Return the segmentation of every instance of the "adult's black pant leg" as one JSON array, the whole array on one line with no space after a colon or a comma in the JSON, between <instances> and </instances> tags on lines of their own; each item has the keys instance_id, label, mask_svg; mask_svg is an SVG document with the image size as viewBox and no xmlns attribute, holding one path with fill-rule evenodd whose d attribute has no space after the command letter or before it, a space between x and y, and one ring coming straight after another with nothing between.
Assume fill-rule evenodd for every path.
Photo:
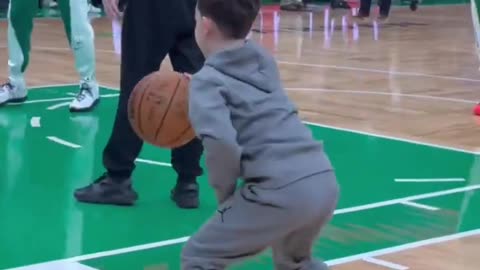
<instances>
[{"instance_id":1,"label":"adult's black pant leg","mask_svg":"<svg viewBox=\"0 0 480 270\"><path fill-rule=\"evenodd\" d=\"M174 35L168 25L161 27L156 27L159 15L150 7L156 1L130 1L125 10L122 29L122 46L121 69L120 95L114 124L111 136L104 150L103 159L104 165L111 177L117 179L130 177L135 167L135 161L142 148L143 142L136 134L133 130L128 119L128 100L133 89L138 82L145 76L159 69L161 63L168 53L173 44L174 39Z\"/></svg>"},{"instance_id":2,"label":"adult's black pant leg","mask_svg":"<svg viewBox=\"0 0 480 270\"><path fill-rule=\"evenodd\" d=\"M362 16L368 17L370 15L370 11L372 2L372 0L360 0L360 2L359 15Z\"/></svg>"},{"instance_id":3,"label":"adult's black pant leg","mask_svg":"<svg viewBox=\"0 0 480 270\"><path fill-rule=\"evenodd\" d=\"M392 0L379 0L379 11L380 15L387 17L389 16L389 14L391 7Z\"/></svg>"},{"instance_id":4,"label":"adult's black pant leg","mask_svg":"<svg viewBox=\"0 0 480 270\"><path fill-rule=\"evenodd\" d=\"M172 150L171 162L173 167L177 173L179 182L194 182L196 178L202 174L202 169L200 166L200 161L203 150L202 142L196 138L187 144L181 147ZM173 47L169 54L174 70L191 74L193 74L200 70L203 65L205 60L203 55L197 45L194 37L193 28L190 34L182 38L177 38L177 41Z\"/></svg>"}]
</instances>

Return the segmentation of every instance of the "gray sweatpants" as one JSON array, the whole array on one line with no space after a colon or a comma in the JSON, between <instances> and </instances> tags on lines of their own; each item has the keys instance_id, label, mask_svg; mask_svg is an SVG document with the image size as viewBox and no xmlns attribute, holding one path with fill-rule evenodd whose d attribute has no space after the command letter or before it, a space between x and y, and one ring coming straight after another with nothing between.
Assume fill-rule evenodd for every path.
<instances>
[{"instance_id":1,"label":"gray sweatpants","mask_svg":"<svg viewBox=\"0 0 480 270\"><path fill-rule=\"evenodd\" d=\"M221 270L242 259L256 255L271 246L273 250L275 268L279 270L321 270L328 269L324 263L315 260L311 257L312 247L321 229L330 219L336 206L338 195L338 188L334 172L330 171L307 177L280 188L274 189L262 188L262 184L254 184L248 183L236 191L234 195L220 206L218 211L187 243L182 252L182 270Z\"/></svg>"}]
</instances>

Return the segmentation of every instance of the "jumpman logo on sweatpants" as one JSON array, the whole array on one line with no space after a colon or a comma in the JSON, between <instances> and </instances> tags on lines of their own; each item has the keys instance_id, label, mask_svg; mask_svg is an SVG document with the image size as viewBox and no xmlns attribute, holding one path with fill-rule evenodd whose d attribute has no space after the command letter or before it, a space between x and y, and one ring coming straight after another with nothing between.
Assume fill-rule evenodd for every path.
<instances>
[{"instance_id":1,"label":"jumpman logo on sweatpants","mask_svg":"<svg viewBox=\"0 0 480 270\"><path fill-rule=\"evenodd\" d=\"M224 213L233 207L230 206L228 207L226 207L222 209L218 209L217 212L220 213L221 217L221 221L223 224L224 220Z\"/></svg>"}]
</instances>

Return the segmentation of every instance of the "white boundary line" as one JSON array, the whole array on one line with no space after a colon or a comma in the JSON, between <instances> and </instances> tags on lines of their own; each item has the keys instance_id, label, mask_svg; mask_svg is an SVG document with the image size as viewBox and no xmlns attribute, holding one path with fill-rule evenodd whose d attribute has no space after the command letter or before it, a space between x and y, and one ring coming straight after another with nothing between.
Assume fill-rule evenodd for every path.
<instances>
[{"instance_id":1,"label":"white boundary line","mask_svg":"<svg viewBox=\"0 0 480 270\"><path fill-rule=\"evenodd\" d=\"M453 151L457 152L461 152L476 155L480 155L480 151L474 151L458 148L429 143L419 141L403 138L398 137L379 134L378 133L368 132L346 128L311 122L309 121L302 121L309 125L326 128L330 129L344 131L364 135L397 141L405 142L413 144L427 146L435 148Z\"/></svg>"},{"instance_id":2,"label":"white boundary line","mask_svg":"<svg viewBox=\"0 0 480 270\"><path fill-rule=\"evenodd\" d=\"M364 259L370 257L376 257L394 253L422 247L446 242L467 237L472 236L480 235L480 229L473 230L437 237L419 241L406 244L378 250L368 252L327 261L326 263L330 266L333 266L352 262Z\"/></svg>"},{"instance_id":3,"label":"white boundary line","mask_svg":"<svg viewBox=\"0 0 480 270\"><path fill-rule=\"evenodd\" d=\"M136 252L144 250L152 249L167 246L183 243L189 240L189 236L173 239L152 243L124 248L113 250L83 255L73 257L65 259L56 260L42 263L40 264L49 263L75 262L91 260L93 259L117 255ZM6 270L19 270L20 266L15 268L3 269ZM39 264L34 264L30 266L38 265Z\"/></svg>"},{"instance_id":4,"label":"white boundary line","mask_svg":"<svg viewBox=\"0 0 480 270\"><path fill-rule=\"evenodd\" d=\"M139 158L138 158L134 161L141 163L143 163L153 165L169 167L172 167L172 164L169 163L161 162L150 160Z\"/></svg>"},{"instance_id":5,"label":"white boundary line","mask_svg":"<svg viewBox=\"0 0 480 270\"><path fill-rule=\"evenodd\" d=\"M105 257L122 254L135 252L167 246L183 243L189 240L189 236L173 239L147 244L130 247L114 250L101 252L90 254L78 256L66 259L61 261L73 262L77 262L89 260L98 258Z\"/></svg>"},{"instance_id":6,"label":"white boundary line","mask_svg":"<svg viewBox=\"0 0 480 270\"><path fill-rule=\"evenodd\" d=\"M98 258L111 256L134 252L161 247L183 243L189 240L189 236L173 239L135 246L106 251L83 255L73 257L69 258L51 261L49 262L79 262ZM364 210L388 206L410 200L413 198L429 198L461 192L469 190L480 189L480 183L479 185L447 190L437 192L421 194L413 196L391 200L368 204L354 207L339 209L334 212L334 215L363 211ZM375 255L368 256L363 256L359 258L370 257L377 256ZM350 256L354 258L360 255ZM13 270L14 268L5 270ZM370 254L369 252L364 254Z\"/></svg>"},{"instance_id":7,"label":"white boundary line","mask_svg":"<svg viewBox=\"0 0 480 270\"><path fill-rule=\"evenodd\" d=\"M362 260L369 263L374 264L385 267L390 269L397 270L407 270L410 268L405 266L397 264L387 261L374 258L366 257L368 258L363 258Z\"/></svg>"},{"instance_id":8,"label":"white boundary line","mask_svg":"<svg viewBox=\"0 0 480 270\"><path fill-rule=\"evenodd\" d=\"M54 142L68 147L76 149L81 148L81 146L64 140L55 136L47 136L47 139Z\"/></svg>"},{"instance_id":9,"label":"white boundary line","mask_svg":"<svg viewBox=\"0 0 480 270\"><path fill-rule=\"evenodd\" d=\"M335 210L334 215L349 213L361 211L369 209L377 208L392 205L410 201L412 201L424 199L437 197L447 195L473 190L480 189L480 184L474 185L457 188L428 193L421 194L400 198L379 202L358 206L340 209Z\"/></svg>"},{"instance_id":10,"label":"white boundary line","mask_svg":"<svg viewBox=\"0 0 480 270\"><path fill-rule=\"evenodd\" d=\"M403 202L401 204L412 207L417 208L423 209L431 211L437 211L441 208L431 206L429 205L423 204L407 201Z\"/></svg>"},{"instance_id":11,"label":"white boundary line","mask_svg":"<svg viewBox=\"0 0 480 270\"><path fill-rule=\"evenodd\" d=\"M414 183L430 183L449 182L464 182L467 180L463 178L416 178L418 179L413 178L411 179L394 179L395 182L404 183L409 183L407 182Z\"/></svg>"}]
</instances>

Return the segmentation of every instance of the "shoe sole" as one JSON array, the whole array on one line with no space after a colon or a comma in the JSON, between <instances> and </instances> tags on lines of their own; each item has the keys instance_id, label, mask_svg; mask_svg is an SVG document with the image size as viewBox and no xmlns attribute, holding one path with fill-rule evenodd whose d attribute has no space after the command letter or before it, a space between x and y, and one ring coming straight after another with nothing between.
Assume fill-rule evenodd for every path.
<instances>
[{"instance_id":1,"label":"shoe sole","mask_svg":"<svg viewBox=\"0 0 480 270\"><path fill-rule=\"evenodd\" d=\"M95 100L93 104L90 107L86 108L71 108L68 110L72 113L75 113L90 112L94 110L100 102L100 98L96 100Z\"/></svg>"},{"instance_id":2,"label":"shoe sole","mask_svg":"<svg viewBox=\"0 0 480 270\"><path fill-rule=\"evenodd\" d=\"M187 198L183 197L184 198L178 198L175 196L171 196L171 200L180 208L185 209L194 209L199 208L199 198L197 197L191 197Z\"/></svg>"},{"instance_id":3,"label":"shoe sole","mask_svg":"<svg viewBox=\"0 0 480 270\"><path fill-rule=\"evenodd\" d=\"M17 98L5 101L6 102L0 103L0 107L3 106L7 105L8 104L21 104L25 102L26 100L27 102L28 97L24 97L20 98Z\"/></svg>"},{"instance_id":4,"label":"shoe sole","mask_svg":"<svg viewBox=\"0 0 480 270\"><path fill-rule=\"evenodd\" d=\"M75 197L77 201L84 203L98 204L105 205L129 206L130 206L134 205L136 200L135 196L130 197L132 198L126 199L123 196L122 199L120 199L116 200L111 198L107 200L108 199L98 198L98 197L93 199L91 198L84 197L74 194L74 198Z\"/></svg>"}]
</instances>

